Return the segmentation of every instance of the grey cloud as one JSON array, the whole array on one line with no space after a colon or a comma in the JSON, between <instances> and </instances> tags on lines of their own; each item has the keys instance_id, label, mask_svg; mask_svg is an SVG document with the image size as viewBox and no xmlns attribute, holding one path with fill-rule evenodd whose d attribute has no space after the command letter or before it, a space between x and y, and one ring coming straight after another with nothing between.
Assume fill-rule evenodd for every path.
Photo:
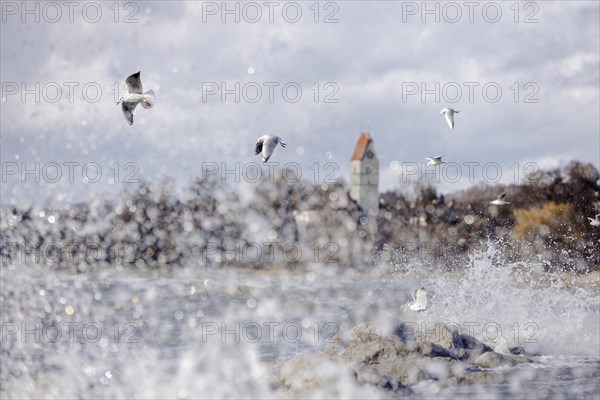
<instances>
[{"instance_id":1,"label":"grey cloud","mask_svg":"<svg viewBox=\"0 0 600 400\"><path fill-rule=\"evenodd\" d=\"M272 133L284 137L290 146L277 154L282 162L297 160L306 168L316 161L326 162L325 152L333 153L331 160L340 163L341 177L346 177L352 148L362 126L370 125L383 168L393 161L421 161L423 157L448 151L455 160L494 160L507 167L517 160L572 157L598 163L598 77L598 4L540 3L539 24L515 24L508 13L500 23L421 23L417 18L402 23L401 2L338 2L337 24L314 24L305 2L302 22L221 23L217 18L202 23L199 2L141 2L138 24L90 23L23 24L11 20L2 26L2 82L96 81L105 89L140 69L145 87L158 86L156 108L137 111L134 127L128 127L108 91L94 105L78 99L73 103L40 104L16 101L14 95L2 107L2 159L13 160L15 153L30 159L110 158L136 161L150 179L160 179L161 174L175 176L183 181L198 172L199 161L255 161L250 150L259 133ZM447 102L421 101L418 96L402 101L402 82L463 82L472 80L497 81L503 88L503 99L494 105L479 96L471 104L463 98L454 106L464 111L457 119L457 129L451 133L437 113ZM241 82L297 82L303 86L303 98L297 103L282 101L280 94L275 102L234 103L231 98L224 104L214 97L203 103L202 82ZM539 84L538 104L513 103L510 85L516 81ZM310 87L313 83L335 82L339 87L337 104L314 104ZM564 65L586 54L579 69L565 70ZM397 183L389 180L382 182L382 189L394 187ZM299 145L306 151L300 156L294 152ZM34 141L43 129L44 140ZM246 70L251 66L257 71L251 75Z\"/></svg>"}]
</instances>

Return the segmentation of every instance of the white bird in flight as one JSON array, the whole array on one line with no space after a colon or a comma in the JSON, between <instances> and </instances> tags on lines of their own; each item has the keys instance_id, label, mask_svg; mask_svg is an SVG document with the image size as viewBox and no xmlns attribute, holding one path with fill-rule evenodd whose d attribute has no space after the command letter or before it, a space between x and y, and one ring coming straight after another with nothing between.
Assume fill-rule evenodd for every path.
<instances>
[{"instance_id":1,"label":"white bird in flight","mask_svg":"<svg viewBox=\"0 0 600 400\"><path fill-rule=\"evenodd\" d=\"M460 112L460 110L455 110L451 108L444 108L440 111L440 115L445 115L445 118L449 126L452 131L454 128L454 114Z\"/></svg>"},{"instance_id":2,"label":"white bird in flight","mask_svg":"<svg viewBox=\"0 0 600 400\"><path fill-rule=\"evenodd\" d=\"M595 226L600 226L600 214L596 214L598 215L595 215L595 219L590 217L587 218L590 220L590 225Z\"/></svg>"},{"instance_id":3,"label":"white bird in flight","mask_svg":"<svg viewBox=\"0 0 600 400\"><path fill-rule=\"evenodd\" d=\"M255 154L257 155L262 152L262 161L267 162L273 153L274 150L278 143L285 148L286 144L280 137L276 136L267 135L263 135L257 140L256 145Z\"/></svg>"},{"instance_id":4,"label":"white bird in flight","mask_svg":"<svg viewBox=\"0 0 600 400\"><path fill-rule=\"evenodd\" d=\"M422 311L426 309L427 307L427 293L426 288L422 287L416 290L416 296L415 298L415 293L412 294L413 298L413 304L411 304L409 308L414 311Z\"/></svg>"},{"instance_id":5,"label":"white bird in flight","mask_svg":"<svg viewBox=\"0 0 600 400\"><path fill-rule=\"evenodd\" d=\"M154 103L154 92L150 90L144 93L140 77L140 71L129 76L126 80L128 91L128 93L120 97L116 105L121 104L124 117L129 123L131 126L133 123L133 116L136 106L141 103L144 108L148 109L152 107Z\"/></svg>"},{"instance_id":6,"label":"white bird in flight","mask_svg":"<svg viewBox=\"0 0 600 400\"><path fill-rule=\"evenodd\" d=\"M490 201L490 205L491 204L499 206L511 204L510 203L505 201L506 193L503 193L497 197L497 199Z\"/></svg>"},{"instance_id":7,"label":"white bird in flight","mask_svg":"<svg viewBox=\"0 0 600 400\"><path fill-rule=\"evenodd\" d=\"M424 159L429 160L427 164L427 166L432 166L441 164L446 163L446 162L442 160L442 157L446 156L445 155L439 156L438 156Z\"/></svg>"}]
</instances>

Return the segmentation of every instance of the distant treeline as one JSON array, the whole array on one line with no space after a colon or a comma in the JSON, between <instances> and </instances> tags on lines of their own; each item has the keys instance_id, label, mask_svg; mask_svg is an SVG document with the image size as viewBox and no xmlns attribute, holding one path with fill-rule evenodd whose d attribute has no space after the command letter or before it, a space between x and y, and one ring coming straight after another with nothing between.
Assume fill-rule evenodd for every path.
<instances>
[{"instance_id":1,"label":"distant treeline","mask_svg":"<svg viewBox=\"0 0 600 400\"><path fill-rule=\"evenodd\" d=\"M450 266L464 264L464 256L491 239L501 247L506 262L524 261L544 263L548 269L584 272L600 269L600 227L591 226L588 218L600 213L600 174L594 165L573 161L564 168L537 172L522 183L508 186L496 185L478 185L464 191L448 195L438 194L434 186L418 185L410 200L401 191L387 192L380 196L380 211L378 220L379 234L377 240L377 249L391 251L391 255L417 253L421 259ZM497 207L488 203L505 191L510 205ZM405 248L407 243L413 246L409 249Z\"/></svg>"},{"instance_id":2,"label":"distant treeline","mask_svg":"<svg viewBox=\"0 0 600 400\"><path fill-rule=\"evenodd\" d=\"M318 265L324 268L352 268L367 269L379 262L394 264L422 262L443 268L461 268L469 254L491 240L501 248L504 255L502 262L520 261L545 263L549 269L570 270L584 272L600 269L600 228L591 226L587 218L600 212L599 175L594 165L572 162L565 168L542 172L518 186L477 186L463 192L441 195L430 185L417 185L410 194L405 189L381 194L377 233L373 236L369 233L367 216L350 197L345 183L317 184L300 181L291 183L283 179L267 180L238 188L211 179L197 179L180 192L169 179L159 183L141 183L133 189L125 190L114 199L67 205L55 209L2 205L0 220L0 251L4 263L32 262L75 272L109 266L142 270L156 270L167 273L181 266L204 268L232 266L251 268L303 268L310 265ZM488 203L504 190L511 205L500 207L492 206Z\"/></svg>"}]
</instances>

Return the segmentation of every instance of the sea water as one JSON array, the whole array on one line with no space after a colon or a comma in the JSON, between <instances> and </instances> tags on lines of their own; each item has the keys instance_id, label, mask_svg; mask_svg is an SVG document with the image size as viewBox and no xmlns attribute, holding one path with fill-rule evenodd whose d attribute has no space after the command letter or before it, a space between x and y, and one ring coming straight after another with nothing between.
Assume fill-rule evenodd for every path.
<instances>
[{"instance_id":1,"label":"sea water","mask_svg":"<svg viewBox=\"0 0 600 400\"><path fill-rule=\"evenodd\" d=\"M76 274L34 263L4 264L1 271L2 359L0 395L4 398L272 398L282 396L278 388L278 367L292 356L319 352L336 344L336 337L346 338L352 326L370 322L387 335L402 321L426 332L437 322L447 323L494 346L503 338L509 347L520 346L531 355L535 363L514 367L508 384L482 384L445 387L424 381L412 389L414 398L592 398L600 392L600 301L597 278L583 279L547 273L538 265L500 263L484 252L469 259L461 270L442 272L439 265L376 263L370 271L360 273L339 266L315 265L309 270L261 271L228 268L206 269L199 265L187 265L166 276L119 267ZM336 392L341 398L395 396L381 391L365 387L342 375ZM426 311L415 313L408 310L415 288L426 287L429 303ZM342 374L336 368L328 374Z\"/></svg>"}]
</instances>

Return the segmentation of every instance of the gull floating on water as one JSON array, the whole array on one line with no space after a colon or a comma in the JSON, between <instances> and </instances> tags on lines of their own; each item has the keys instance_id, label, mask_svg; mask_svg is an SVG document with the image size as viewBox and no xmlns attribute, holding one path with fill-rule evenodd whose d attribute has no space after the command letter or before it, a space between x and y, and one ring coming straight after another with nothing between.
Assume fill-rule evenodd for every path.
<instances>
[{"instance_id":1,"label":"gull floating on water","mask_svg":"<svg viewBox=\"0 0 600 400\"><path fill-rule=\"evenodd\" d=\"M427 164L427 166L432 166L442 164L446 162L441 159L446 155L441 155L443 156L438 156L424 159L429 160Z\"/></svg>"},{"instance_id":2,"label":"gull floating on water","mask_svg":"<svg viewBox=\"0 0 600 400\"><path fill-rule=\"evenodd\" d=\"M262 152L262 157L263 155L262 161L267 162L273 153L274 150L278 143L285 148L286 144L280 137L276 136L266 135L262 135L257 141L256 145L255 154L257 155Z\"/></svg>"},{"instance_id":3,"label":"gull floating on water","mask_svg":"<svg viewBox=\"0 0 600 400\"><path fill-rule=\"evenodd\" d=\"M445 115L445 118L449 126L452 131L454 128L454 114L460 112L460 110L455 110L451 108L444 108L440 111L440 115Z\"/></svg>"},{"instance_id":4,"label":"gull floating on water","mask_svg":"<svg viewBox=\"0 0 600 400\"><path fill-rule=\"evenodd\" d=\"M413 304L410 305L409 308L414 311L422 311L426 309L427 305L427 292L425 288L421 287L415 291L416 293L416 297L414 292L413 294Z\"/></svg>"},{"instance_id":5,"label":"gull floating on water","mask_svg":"<svg viewBox=\"0 0 600 400\"><path fill-rule=\"evenodd\" d=\"M497 197L498 198L490 202L490 204L497 205L497 206L506 205L510 204L511 203L507 202L504 200L507 194L505 192Z\"/></svg>"},{"instance_id":6,"label":"gull floating on water","mask_svg":"<svg viewBox=\"0 0 600 400\"><path fill-rule=\"evenodd\" d=\"M148 109L152 107L154 103L154 92L150 90L144 93L140 77L140 71L131 75L125 80L128 88L128 93L120 97L116 105L121 104L124 117L129 123L131 126L133 123L133 116L136 105L141 104L144 108Z\"/></svg>"},{"instance_id":7,"label":"gull floating on water","mask_svg":"<svg viewBox=\"0 0 600 400\"><path fill-rule=\"evenodd\" d=\"M600 226L600 214L596 214L598 215L595 215L595 219L593 218L588 217L588 218L590 221L590 225L595 226Z\"/></svg>"}]
</instances>

